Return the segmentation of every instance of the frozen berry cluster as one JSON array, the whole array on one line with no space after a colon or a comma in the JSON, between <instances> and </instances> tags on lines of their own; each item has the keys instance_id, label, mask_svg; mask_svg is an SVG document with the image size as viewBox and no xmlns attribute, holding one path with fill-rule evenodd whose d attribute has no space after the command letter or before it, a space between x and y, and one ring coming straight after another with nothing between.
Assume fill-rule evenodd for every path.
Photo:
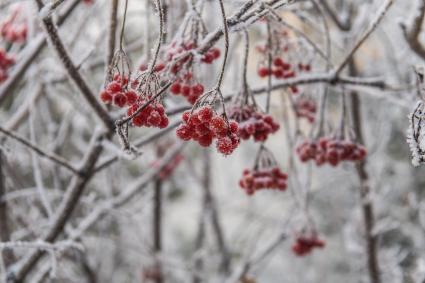
<instances>
[{"instance_id":1,"label":"frozen berry cluster","mask_svg":"<svg viewBox=\"0 0 425 283\"><path fill-rule=\"evenodd\" d=\"M128 88L128 83L129 81L127 77L116 74L111 82L108 83L105 88L100 94L100 98L104 103L109 104L113 104L118 107L123 108L121 107L129 106L135 103L138 98L138 94L133 90Z\"/></svg>"},{"instance_id":2,"label":"frozen berry cluster","mask_svg":"<svg viewBox=\"0 0 425 283\"><path fill-rule=\"evenodd\" d=\"M170 87L170 92L174 95L181 95L185 97L189 102L189 103L194 104L197 100L204 92L204 87L201 83L197 82L194 80L192 72L187 72L187 73L177 79Z\"/></svg>"},{"instance_id":3,"label":"frozen berry cluster","mask_svg":"<svg viewBox=\"0 0 425 283\"><path fill-rule=\"evenodd\" d=\"M313 249L318 248L322 248L325 246L325 242L317 237L316 235L311 235L313 236L299 236L296 238L296 242L294 243L292 247L292 251L298 256L304 256L312 252Z\"/></svg>"},{"instance_id":4,"label":"frozen berry cluster","mask_svg":"<svg viewBox=\"0 0 425 283\"><path fill-rule=\"evenodd\" d=\"M284 61L283 58L279 57L275 57L272 62L272 65L270 69L268 68L264 62L260 65L257 71L259 76L259 77L263 78L271 75L275 77L277 79L286 79L295 77L295 72L292 68L292 65L289 63Z\"/></svg>"},{"instance_id":5,"label":"frozen berry cluster","mask_svg":"<svg viewBox=\"0 0 425 283\"><path fill-rule=\"evenodd\" d=\"M160 102L154 101L148 104L146 104L150 98L146 97L147 98L140 98L127 109L127 115L130 116L137 112L139 108L144 107L139 113L132 118L132 122L133 126L140 127L156 127L162 129L166 128L169 124L169 120L165 112L165 108Z\"/></svg>"},{"instance_id":6,"label":"frozen berry cluster","mask_svg":"<svg viewBox=\"0 0 425 283\"><path fill-rule=\"evenodd\" d=\"M257 108L247 105L240 107L236 106L232 108L229 112L229 118L236 120L239 124L239 129L238 133L240 138L244 140L247 140L252 137L256 142L261 142L267 140L268 136L278 131L280 127L278 123L274 120L272 116L258 111Z\"/></svg>"},{"instance_id":7,"label":"frozen berry cluster","mask_svg":"<svg viewBox=\"0 0 425 283\"><path fill-rule=\"evenodd\" d=\"M185 65L192 65L194 56L191 52L196 50L197 44L192 41L187 41L178 43L174 40L169 47L166 54L166 59L171 65L171 73L176 74L183 69ZM219 58L221 54L220 49L216 48L217 47L212 47L206 52L201 57L200 61L206 64L210 64Z\"/></svg>"},{"instance_id":8,"label":"frozen berry cluster","mask_svg":"<svg viewBox=\"0 0 425 283\"><path fill-rule=\"evenodd\" d=\"M316 104L313 100L305 98L301 98L295 101L295 108L296 116L299 118L303 118L307 119L311 124L315 121L315 117L317 110Z\"/></svg>"},{"instance_id":9,"label":"frozen berry cluster","mask_svg":"<svg viewBox=\"0 0 425 283\"><path fill-rule=\"evenodd\" d=\"M288 176L284 173L277 167L269 167L271 168L256 169L252 170L246 169L244 170L242 178L239 182L240 187L249 195L253 195L257 191L266 189L270 189L282 191L285 191L287 187L287 180Z\"/></svg>"},{"instance_id":10,"label":"frozen berry cluster","mask_svg":"<svg viewBox=\"0 0 425 283\"><path fill-rule=\"evenodd\" d=\"M179 138L185 141L193 140L198 142L201 146L206 147L210 146L215 139L216 143L216 147L219 152L225 155L229 155L238 147L240 140L237 134L238 130L238 123L235 121L227 121L220 115L216 114L210 106L204 106L198 109L197 109L192 112L188 111L184 112L182 117L183 123L177 128L176 133Z\"/></svg>"},{"instance_id":11,"label":"frozen berry cluster","mask_svg":"<svg viewBox=\"0 0 425 283\"><path fill-rule=\"evenodd\" d=\"M10 68L15 62L14 58L10 55L3 49L0 48L0 83L4 81L8 78L8 71Z\"/></svg>"},{"instance_id":12,"label":"frozen berry cluster","mask_svg":"<svg viewBox=\"0 0 425 283\"><path fill-rule=\"evenodd\" d=\"M100 94L100 99L107 104L112 104L120 108L128 106L127 115L130 116L137 112L139 113L131 119L133 126L140 127L156 127L161 129L166 128L169 124L169 120L165 112L164 106L158 101L153 101L147 105L146 105L151 98L150 96L140 95L137 90L138 81L133 80L130 85L127 77L116 74L111 82L108 83L105 88ZM142 110L138 111L142 106Z\"/></svg>"},{"instance_id":13,"label":"frozen berry cluster","mask_svg":"<svg viewBox=\"0 0 425 283\"><path fill-rule=\"evenodd\" d=\"M194 70L194 55L190 52L194 51L197 46L195 42L190 40L178 43L173 41L166 53L166 60L170 66L170 73L174 75L174 83L170 88L170 92L175 95L182 95L187 99L189 103L194 104L204 91L204 85L199 82L199 78L195 76L196 72ZM221 51L217 48L213 47L206 52L200 59L201 63L210 64L219 58Z\"/></svg>"},{"instance_id":14,"label":"frozen berry cluster","mask_svg":"<svg viewBox=\"0 0 425 283\"><path fill-rule=\"evenodd\" d=\"M328 163L333 166L337 166L340 162L347 161L359 161L363 160L367 156L367 152L366 148L362 145L353 142L348 140L342 140L333 138L323 137L316 141L305 141L299 145L296 149L297 154L302 162L306 162L309 160L314 160L318 166Z\"/></svg>"},{"instance_id":15,"label":"frozen berry cluster","mask_svg":"<svg viewBox=\"0 0 425 283\"><path fill-rule=\"evenodd\" d=\"M0 29L0 34L7 42L12 43L23 43L26 41L28 32L28 24L26 20L22 14L21 7L17 6L12 12L9 18L1 24Z\"/></svg>"}]
</instances>

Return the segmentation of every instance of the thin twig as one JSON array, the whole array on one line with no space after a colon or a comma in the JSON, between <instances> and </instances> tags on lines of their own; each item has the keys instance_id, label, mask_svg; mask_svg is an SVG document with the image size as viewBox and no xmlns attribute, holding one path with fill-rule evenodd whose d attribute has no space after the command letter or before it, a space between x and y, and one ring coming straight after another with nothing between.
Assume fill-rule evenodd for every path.
<instances>
[{"instance_id":1,"label":"thin twig","mask_svg":"<svg viewBox=\"0 0 425 283\"><path fill-rule=\"evenodd\" d=\"M346 65L347 65L354 54L368 38L377 27L383 18L390 7L393 3L393 0L386 0L382 7L378 10L376 18L372 21L369 27L363 35L356 43L352 49L348 53L345 57L341 64L336 68L335 72L335 76L337 77Z\"/></svg>"},{"instance_id":2,"label":"thin twig","mask_svg":"<svg viewBox=\"0 0 425 283\"><path fill-rule=\"evenodd\" d=\"M67 72L67 73L70 78L75 84L94 111L104 124L107 129L112 132L114 131L115 127L113 122L107 111L102 106L96 98L92 91L90 89L87 83L83 78L77 68L72 61L58 33L58 31L53 21L51 16L47 16L42 20L45 31L53 47ZM37 4L39 9L43 8L41 0L35 0Z\"/></svg>"},{"instance_id":3,"label":"thin twig","mask_svg":"<svg viewBox=\"0 0 425 283\"><path fill-rule=\"evenodd\" d=\"M0 126L0 132L15 140L24 145L42 157L46 158L55 163L67 169L78 176L80 173L80 171L70 164L65 160L61 157L53 153L50 153L46 152L40 148L36 145L17 135L12 132L7 130Z\"/></svg>"}]
</instances>

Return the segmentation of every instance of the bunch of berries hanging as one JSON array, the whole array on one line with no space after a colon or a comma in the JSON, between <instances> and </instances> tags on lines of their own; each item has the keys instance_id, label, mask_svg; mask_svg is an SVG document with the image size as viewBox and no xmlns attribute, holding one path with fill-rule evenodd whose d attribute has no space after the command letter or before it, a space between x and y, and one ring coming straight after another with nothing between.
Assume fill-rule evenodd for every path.
<instances>
[{"instance_id":1,"label":"bunch of berries hanging","mask_svg":"<svg viewBox=\"0 0 425 283\"><path fill-rule=\"evenodd\" d=\"M272 116L259 111L257 107L253 105L248 105L238 106L234 105L229 111L229 118L236 120L239 124L239 129L238 133L240 138L244 140L247 140L251 138L256 142L262 142L266 140L270 134L273 134L278 131L280 127L278 123L274 120Z\"/></svg>"},{"instance_id":2,"label":"bunch of berries hanging","mask_svg":"<svg viewBox=\"0 0 425 283\"><path fill-rule=\"evenodd\" d=\"M296 149L297 154L302 162L306 162L310 160L314 160L318 166L328 163L333 166L337 166L340 162L347 161L361 161L366 157L367 151L365 147L350 140L345 140L332 137L322 137L317 140L303 141Z\"/></svg>"},{"instance_id":3,"label":"bunch of berries hanging","mask_svg":"<svg viewBox=\"0 0 425 283\"><path fill-rule=\"evenodd\" d=\"M177 128L176 133L179 138L185 141L194 140L204 147L209 147L215 139L217 151L225 155L229 155L238 147L240 140L237 134L238 130L238 122L231 120L232 121L227 120L226 116L217 114L211 106L207 105L191 111L184 112L182 116L183 123Z\"/></svg>"},{"instance_id":4,"label":"bunch of berries hanging","mask_svg":"<svg viewBox=\"0 0 425 283\"><path fill-rule=\"evenodd\" d=\"M314 123L317 110L316 104L314 100L302 97L298 98L300 99L296 99L295 104L294 102L295 113L298 118L303 118L307 119L310 123Z\"/></svg>"},{"instance_id":5,"label":"bunch of berries hanging","mask_svg":"<svg viewBox=\"0 0 425 283\"><path fill-rule=\"evenodd\" d=\"M246 169L243 171L243 175L239 183L240 187L249 195L253 195L257 191L267 189L285 191L287 187L287 174L282 172L279 168L271 152L262 145L259 151L256 159L255 164L253 169Z\"/></svg>"},{"instance_id":6,"label":"bunch of berries hanging","mask_svg":"<svg viewBox=\"0 0 425 283\"><path fill-rule=\"evenodd\" d=\"M6 52L5 50L0 48L0 83L4 81L8 78L8 71L10 68L15 62L14 57L13 57Z\"/></svg>"},{"instance_id":7,"label":"bunch of berries hanging","mask_svg":"<svg viewBox=\"0 0 425 283\"><path fill-rule=\"evenodd\" d=\"M200 18L194 15L188 19L188 21L180 39L172 41L167 50L165 56L165 61L167 62L173 82L170 88L170 92L174 95L181 95L186 98L189 103L194 104L197 100L204 92L204 85L200 82L199 78L196 74L198 73L195 67L199 67L200 63L207 64L207 65L212 63L220 57L220 49L213 47L208 50L199 58L195 56L198 43L206 33L205 26Z\"/></svg>"},{"instance_id":8,"label":"bunch of berries hanging","mask_svg":"<svg viewBox=\"0 0 425 283\"><path fill-rule=\"evenodd\" d=\"M27 38L28 30L28 24L27 19L23 10L22 6L18 5L11 9L10 15L5 21L0 24L0 33L4 40L10 43L15 43L20 44L25 42Z\"/></svg>"},{"instance_id":9,"label":"bunch of berries hanging","mask_svg":"<svg viewBox=\"0 0 425 283\"><path fill-rule=\"evenodd\" d=\"M324 248L325 244L325 242L319 238L318 239L317 233L311 233L308 235L298 235L295 242L292 247L292 251L298 256L304 256L311 253L314 249L319 248Z\"/></svg>"},{"instance_id":10,"label":"bunch of berries hanging","mask_svg":"<svg viewBox=\"0 0 425 283\"><path fill-rule=\"evenodd\" d=\"M262 142L266 141L269 135L277 132L280 128L279 124L275 121L271 115L263 113L258 107L254 97L250 91L245 79L244 85L242 90L236 97L229 111L229 118L238 122L239 126L238 136L245 141L251 138L256 142Z\"/></svg>"},{"instance_id":11,"label":"bunch of berries hanging","mask_svg":"<svg viewBox=\"0 0 425 283\"><path fill-rule=\"evenodd\" d=\"M300 72L308 72L312 69L310 63L305 63L306 57L305 55L301 55L302 45L301 41L297 42L295 37L291 38L289 33L286 29L282 29L280 25L276 23L271 19L267 18L266 20L268 32L268 39L266 44L258 45L255 49L263 56L257 68L257 73L260 78L265 78L271 76L277 79L286 79L295 78ZM295 85L289 86L289 91L294 94L298 94L300 92L298 87Z\"/></svg>"},{"instance_id":12,"label":"bunch of berries hanging","mask_svg":"<svg viewBox=\"0 0 425 283\"><path fill-rule=\"evenodd\" d=\"M131 77L130 67L124 52L120 51L115 55L105 87L100 93L100 97L103 102L108 104L112 104L118 107L128 107L127 114L131 119L132 125L138 127L150 127L165 128L169 125L169 120L165 112L165 109L161 101L161 96L153 97L160 91L160 85L155 74L150 74L149 70L134 78Z\"/></svg>"}]
</instances>

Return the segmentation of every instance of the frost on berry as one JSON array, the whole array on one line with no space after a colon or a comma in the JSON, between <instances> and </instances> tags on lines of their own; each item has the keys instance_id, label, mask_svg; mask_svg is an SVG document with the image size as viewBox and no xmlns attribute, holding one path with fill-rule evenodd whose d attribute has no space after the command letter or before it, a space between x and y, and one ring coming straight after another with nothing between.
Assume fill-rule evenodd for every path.
<instances>
[{"instance_id":1,"label":"frost on berry","mask_svg":"<svg viewBox=\"0 0 425 283\"><path fill-rule=\"evenodd\" d=\"M253 195L256 191L268 189L272 190L285 191L287 187L287 174L282 172L278 166L271 152L262 145L257 155L256 161L253 169L244 169L242 177L239 182L240 187L249 195Z\"/></svg>"},{"instance_id":2,"label":"frost on berry","mask_svg":"<svg viewBox=\"0 0 425 283\"><path fill-rule=\"evenodd\" d=\"M317 110L316 102L311 99L300 97L300 98L296 100L294 104L295 112L296 116L299 118L305 118L308 122L312 123L315 121L315 117Z\"/></svg>"},{"instance_id":3,"label":"frost on berry","mask_svg":"<svg viewBox=\"0 0 425 283\"><path fill-rule=\"evenodd\" d=\"M345 140L332 137L322 137L317 140L307 140L298 145L296 149L296 152L302 162L306 162L313 159L318 167L326 163L327 163L334 167L345 161L361 161L367 156L367 151L365 147L350 140L346 139Z\"/></svg>"},{"instance_id":4,"label":"frost on berry","mask_svg":"<svg viewBox=\"0 0 425 283\"><path fill-rule=\"evenodd\" d=\"M305 256L309 254L315 249L320 248L320 249L325 247L325 242L318 237L317 234L313 232L308 234L306 233L301 234L296 237L295 242L292 247L292 250L296 256Z\"/></svg>"},{"instance_id":5,"label":"frost on berry","mask_svg":"<svg viewBox=\"0 0 425 283\"><path fill-rule=\"evenodd\" d=\"M257 45L256 50L261 54L261 59L258 65L257 73L260 78L272 77L279 80L283 79L283 80L297 77L297 75L303 72L311 72L311 67L310 63L301 61L299 54L300 50L299 46L294 47L297 38L291 38L287 30L271 21L269 23L272 30L272 34L278 34L283 35L274 37L271 41L272 45L270 46L267 44ZM295 95L299 93L300 91L298 87L294 85L288 87L288 91ZM271 64L269 64L269 53L272 57Z\"/></svg>"},{"instance_id":6,"label":"frost on berry","mask_svg":"<svg viewBox=\"0 0 425 283\"><path fill-rule=\"evenodd\" d=\"M181 139L185 141L194 140L201 146L208 147L215 141L215 145L218 151L224 155L229 155L238 147L240 140L238 136L235 132L237 128L237 121L227 121L223 116L216 114L212 107L208 105L209 106L203 106L191 112L187 111L183 113L182 118L183 123L176 129L176 135Z\"/></svg>"},{"instance_id":7,"label":"frost on berry","mask_svg":"<svg viewBox=\"0 0 425 283\"><path fill-rule=\"evenodd\" d=\"M13 43L20 44L25 43L27 39L28 29L28 21L26 16L21 5L17 5L12 8L9 15L6 20L0 23L0 33L2 38L7 42L13 44Z\"/></svg>"},{"instance_id":8,"label":"frost on berry","mask_svg":"<svg viewBox=\"0 0 425 283\"><path fill-rule=\"evenodd\" d=\"M234 120L238 122L238 134L241 139L245 140L252 139L257 142L262 142L266 140L270 134L274 134L278 131L280 127L278 123L274 120L272 116L260 112L257 108L252 105L246 105L240 106L236 104L229 110L229 117Z\"/></svg>"}]
</instances>

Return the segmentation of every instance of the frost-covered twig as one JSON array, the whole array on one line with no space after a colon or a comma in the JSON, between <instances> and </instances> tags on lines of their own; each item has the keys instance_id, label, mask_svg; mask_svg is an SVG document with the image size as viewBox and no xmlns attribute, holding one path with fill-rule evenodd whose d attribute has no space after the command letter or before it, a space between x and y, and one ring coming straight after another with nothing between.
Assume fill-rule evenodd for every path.
<instances>
[{"instance_id":1,"label":"frost-covered twig","mask_svg":"<svg viewBox=\"0 0 425 283\"><path fill-rule=\"evenodd\" d=\"M36 241L32 242L20 241L4 242L0 242L0 250L26 249L34 249L42 251L63 251L71 248L73 249L84 250L84 247L79 243L67 240L63 240L65 241L60 241L53 244L43 241Z\"/></svg>"},{"instance_id":2,"label":"frost-covered twig","mask_svg":"<svg viewBox=\"0 0 425 283\"><path fill-rule=\"evenodd\" d=\"M49 153L45 151L40 148L35 144L32 143L24 138L17 135L12 132L7 130L0 126L0 132L13 139L24 145L42 157L46 158L55 163L67 169L75 174L80 174L79 170L72 165L67 161L61 157L53 153Z\"/></svg>"},{"instance_id":3,"label":"frost-covered twig","mask_svg":"<svg viewBox=\"0 0 425 283\"><path fill-rule=\"evenodd\" d=\"M71 59L58 33L58 31L53 21L52 17L49 15L42 19L43 25L46 33L52 45L63 65L69 77L75 84L82 94L88 103L103 123L106 128L110 131L114 131L115 127L113 122L107 111L102 106L96 98L95 96ZM43 9L43 5L40 0L36 0L39 9Z\"/></svg>"},{"instance_id":4,"label":"frost-covered twig","mask_svg":"<svg viewBox=\"0 0 425 283\"><path fill-rule=\"evenodd\" d=\"M335 76L338 76L339 74L343 69L349 62L354 54L368 38L377 27L386 14L388 10L393 3L393 0L385 0L385 2L382 6L378 11L376 17L371 23L366 31L358 40L354 46L348 53L340 64L335 70Z\"/></svg>"},{"instance_id":5,"label":"frost-covered twig","mask_svg":"<svg viewBox=\"0 0 425 283\"><path fill-rule=\"evenodd\" d=\"M420 36L422 29L423 23L425 19L425 1L418 1L420 4L417 16L413 20L408 28L405 24L401 24L401 28L402 28L404 36L407 42L410 47L416 54L425 59L425 48L420 41Z\"/></svg>"}]
</instances>

